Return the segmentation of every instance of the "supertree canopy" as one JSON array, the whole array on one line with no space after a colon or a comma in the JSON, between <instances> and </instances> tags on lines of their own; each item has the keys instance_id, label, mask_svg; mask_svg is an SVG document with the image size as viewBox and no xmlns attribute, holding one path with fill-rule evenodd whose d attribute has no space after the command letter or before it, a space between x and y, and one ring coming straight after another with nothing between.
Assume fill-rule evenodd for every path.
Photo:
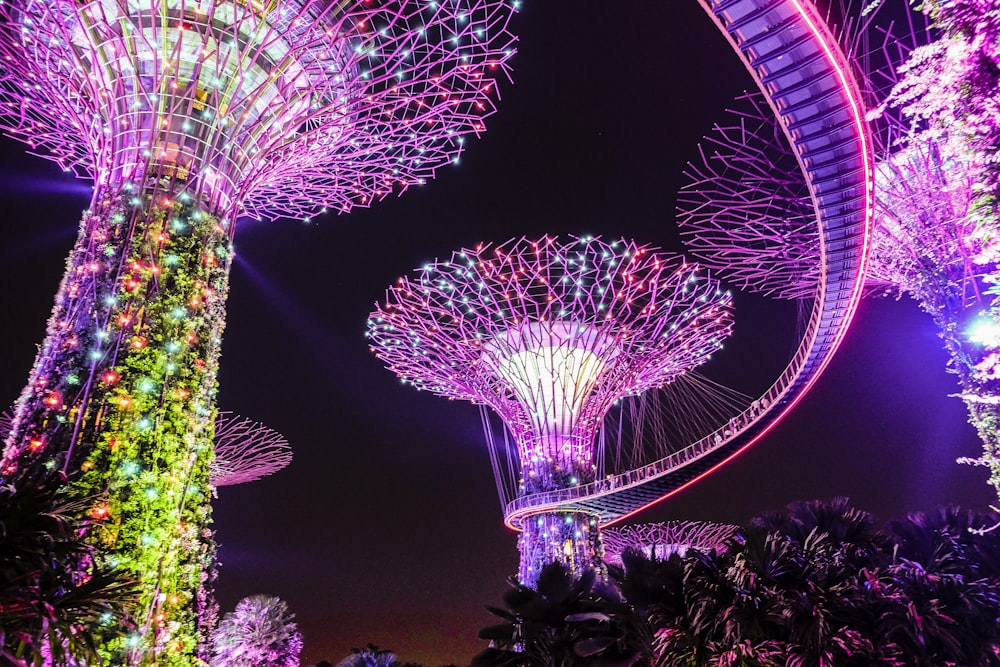
<instances>
[{"instance_id":1,"label":"supertree canopy","mask_svg":"<svg viewBox=\"0 0 1000 667\"><path fill-rule=\"evenodd\" d=\"M720 553L726 550L728 542L735 534L737 526L707 522L685 521L670 521L666 522L621 526L604 529L603 536L606 563L621 566L623 552L630 549L640 552L647 556L662 560L676 554L682 557L690 550L707 552L715 551Z\"/></svg>"},{"instance_id":2,"label":"supertree canopy","mask_svg":"<svg viewBox=\"0 0 1000 667\"><path fill-rule=\"evenodd\" d=\"M279 433L257 422L228 412L220 412L215 423L215 456L210 467L210 483L215 487L236 485L255 481L279 471L288 466L292 460L292 451L285 437Z\"/></svg>"},{"instance_id":3,"label":"supertree canopy","mask_svg":"<svg viewBox=\"0 0 1000 667\"><path fill-rule=\"evenodd\" d=\"M83 219L29 383L18 402L0 471L7 478L26 484L48 475L62 475L83 497L104 497L91 513L90 537L112 562L143 583L140 633L104 648L114 662L188 665L206 655L203 639L214 619L206 573L213 558L209 495L217 370L234 230L238 217L307 217L328 210L344 211L421 183L460 152L464 136L480 132L493 104L496 72L505 72L512 40L506 28L512 7L504 0L346 0L13 0L0 4L0 129L95 183L93 200Z\"/></svg>"},{"instance_id":4,"label":"supertree canopy","mask_svg":"<svg viewBox=\"0 0 1000 667\"><path fill-rule=\"evenodd\" d=\"M629 241L606 242L590 237L561 241L548 237L537 240L522 239L457 251L450 260L427 265L411 278L401 278L369 319L368 332L374 353L405 381L439 395L486 404L498 413L515 438L520 468L519 492L523 495L587 484L595 479L594 440L604 417L615 400L666 384L707 360L731 330L730 296L712 280L698 276L698 266ZM532 585L544 563L560 561L577 571L600 566L601 550L598 520L588 512L541 511L522 522L520 580Z\"/></svg>"},{"instance_id":5,"label":"supertree canopy","mask_svg":"<svg viewBox=\"0 0 1000 667\"><path fill-rule=\"evenodd\" d=\"M731 285L788 300L813 295L819 276L820 238L804 177L775 117L760 94L750 94L739 97L727 123L716 125L699 148L699 160L688 163L685 173L686 184L678 193L678 219L684 243L699 260L724 273Z\"/></svg>"}]
</instances>

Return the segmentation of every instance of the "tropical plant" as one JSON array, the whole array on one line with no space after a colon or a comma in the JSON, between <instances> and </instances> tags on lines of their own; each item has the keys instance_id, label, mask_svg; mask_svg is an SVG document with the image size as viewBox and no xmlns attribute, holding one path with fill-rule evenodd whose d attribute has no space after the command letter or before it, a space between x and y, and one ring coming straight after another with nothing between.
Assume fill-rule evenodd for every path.
<instances>
[{"instance_id":1,"label":"tropical plant","mask_svg":"<svg viewBox=\"0 0 1000 667\"><path fill-rule=\"evenodd\" d=\"M507 666L649 664L660 667L1000 667L1000 533L986 531L996 518L948 508L927 514L913 514L880 527L873 516L852 506L845 498L795 503L783 511L764 514L736 533L722 553L693 551L660 560L632 549L622 553L622 568L608 567L621 595L588 576L576 581L560 566L547 567L536 591L516 584L504 597L506 609L491 609L505 621L480 633L492 646L474 660L474 667Z\"/></svg>"},{"instance_id":2,"label":"tropical plant","mask_svg":"<svg viewBox=\"0 0 1000 667\"><path fill-rule=\"evenodd\" d=\"M130 627L129 614L134 606L136 595L135 585L99 562L95 549L78 538L86 520L79 519L92 501L67 501L54 483L43 486L0 487L0 664L21 665L52 665L101 664L96 648L98 639L127 633Z\"/></svg>"},{"instance_id":3,"label":"tropical plant","mask_svg":"<svg viewBox=\"0 0 1000 667\"><path fill-rule=\"evenodd\" d=\"M764 514L738 533L724 555L693 554L667 561L650 561L634 553L623 559L622 592L654 628L657 665L738 665L746 667L842 667L880 665L887 667L993 667L1000 665L997 585L1000 581L1000 537L981 532L993 519L949 508L930 515L914 514L881 530L872 516L841 499L795 503L784 512Z\"/></svg>"},{"instance_id":4,"label":"tropical plant","mask_svg":"<svg viewBox=\"0 0 1000 667\"><path fill-rule=\"evenodd\" d=\"M892 652L899 664L917 667L960 665L971 667L989 667L1000 665L1000 632L995 621L1000 615L1000 598L996 591L1000 578L998 550L1000 539L994 532L982 533L981 528L995 523L995 519L947 507L932 514L915 513L902 520L889 522L886 529L894 545L873 582L877 589L880 609L877 641Z\"/></svg>"},{"instance_id":5,"label":"tropical plant","mask_svg":"<svg viewBox=\"0 0 1000 667\"><path fill-rule=\"evenodd\" d=\"M648 664L651 648L645 624L623 600L615 588L597 581L594 571L588 569L577 579L561 563L551 563L542 569L535 590L510 579L511 588L503 596L505 608L487 607L489 611L502 619L502 623L480 630L479 637L490 641L490 648L473 658L472 667L568 667L572 666L627 667L637 664Z\"/></svg>"},{"instance_id":6,"label":"tropical plant","mask_svg":"<svg viewBox=\"0 0 1000 667\"><path fill-rule=\"evenodd\" d=\"M303 646L302 637L285 602L276 597L264 595L254 595L242 599L236 606L234 611L226 614L212 636L213 651L211 664L215 667L297 667L300 663L299 655Z\"/></svg>"},{"instance_id":7,"label":"tropical plant","mask_svg":"<svg viewBox=\"0 0 1000 667\"><path fill-rule=\"evenodd\" d=\"M336 667L389 667L394 665L401 666L395 653L389 650L384 650L373 644L369 644L365 647L361 648L353 648L352 653L339 662Z\"/></svg>"}]
</instances>

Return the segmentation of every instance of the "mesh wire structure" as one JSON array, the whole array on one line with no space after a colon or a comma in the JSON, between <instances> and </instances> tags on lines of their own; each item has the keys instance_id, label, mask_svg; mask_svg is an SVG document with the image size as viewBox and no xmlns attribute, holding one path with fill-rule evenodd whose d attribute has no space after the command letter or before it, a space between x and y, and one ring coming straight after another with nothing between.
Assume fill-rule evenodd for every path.
<instances>
[{"instance_id":1,"label":"mesh wire structure","mask_svg":"<svg viewBox=\"0 0 1000 667\"><path fill-rule=\"evenodd\" d=\"M666 559L675 554L683 557L688 550L725 552L728 542L735 534L738 526L706 522L684 521L669 521L657 523L620 526L604 529L603 536L606 562L613 565L622 565L621 554L631 548L655 559Z\"/></svg>"},{"instance_id":2,"label":"mesh wire structure","mask_svg":"<svg viewBox=\"0 0 1000 667\"><path fill-rule=\"evenodd\" d=\"M725 124L717 124L699 147L699 160L688 163L684 175L687 182L678 193L678 221L684 243L697 258L721 273L736 287L780 298L795 299L811 297L818 280L820 243L813 209L802 173L773 114L760 93L739 97Z\"/></svg>"},{"instance_id":3,"label":"mesh wire structure","mask_svg":"<svg viewBox=\"0 0 1000 667\"><path fill-rule=\"evenodd\" d=\"M255 481L288 467L293 458L291 448L284 436L262 424L229 412L220 412L215 425L215 458L210 467L210 479L214 487L229 486Z\"/></svg>"},{"instance_id":4,"label":"mesh wire structure","mask_svg":"<svg viewBox=\"0 0 1000 667\"><path fill-rule=\"evenodd\" d=\"M730 296L711 279L700 277L698 266L629 241L605 242L592 236L561 241L545 236L538 240L520 239L458 251L449 260L432 263L392 286L368 322L372 351L408 384L446 397L486 404L499 415L515 439L520 475L519 494L566 488L594 480L595 473L594 441L603 419L614 400L667 384L707 360L731 330ZM597 565L598 525L587 513L553 512L526 520L521 537L521 581L532 582L545 562L558 559L577 569Z\"/></svg>"},{"instance_id":5,"label":"mesh wire structure","mask_svg":"<svg viewBox=\"0 0 1000 667\"><path fill-rule=\"evenodd\" d=\"M988 159L947 124L956 118L939 104L942 99L970 94L959 80L972 66L963 54L963 41L941 36L925 15L907 9L905 3L879 2L861 11L857 3L847 2L844 14L854 13L843 37L860 68L870 108L869 119L876 140L873 231L866 278L870 291L912 296L935 321L950 357L949 370L957 375L963 400L984 447L982 457L964 457L959 461L990 469L990 482L1000 494L1000 336L994 293L1000 276L1000 221L992 205L982 206L982 196L990 181ZM806 187L782 143L772 115L751 97L706 139L712 151L701 150L701 160L687 168L688 183L679 198L679 218L685 240L698 259L745 288L787 298L809 297L810 268L820 263L818 238L814 227L804 224L810 209ZM988 30L990 4L971 3L966 9ZM944 121L908 110L936 109ZM983 123L972 132L987 131Z\"/></svg>"},{"instance_id":6,"label":"mesh wire structure","mask_svg":"<svg viewBox=\"0 0 1000 667\"><path fill-rule=\"evenodd\" d=\"M17 0L0 6L0 128L66 169L91 178L97 185L153 177L178 178L232 216L307 218L328 209L342 212L427 180L440 165L454 161L467 135L483 132L483 118L494 110L495 74L506 70L514 39L505 29L512 7L496 0L389 1L263 0L95 0L86 1Z\"/></svg>"}]
</instances>

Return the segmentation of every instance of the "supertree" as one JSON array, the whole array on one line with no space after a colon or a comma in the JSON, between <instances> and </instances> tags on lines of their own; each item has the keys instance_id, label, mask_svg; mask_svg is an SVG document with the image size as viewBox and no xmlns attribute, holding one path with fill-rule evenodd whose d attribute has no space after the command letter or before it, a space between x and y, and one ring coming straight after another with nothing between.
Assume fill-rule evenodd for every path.
<instances>
[{"instance_id":1,"label":"supertree","mask_svg":"<svg viewBox=\"0 0 1000 667\"><path fill-rule=\"evenodd\" d=\"M561 241L546 236L538 240L521 239L456 251L450 260L432 263L389 288L385 302L373 312L367 328L373 352L395 373L418 388L451 398L483 403L497 412L515 439L520 468L519 493L525 495L573 487L595 480L594 439L607 412L616 399L666 384L707 360L731 330L730 296L711 279L699 277L697 266L630 241L605 242L591 236ZM585 511L540 510L521 522L519 581L532 586L545 563L559 560L578 573L587 568L600 568L602 552L597 516Z\"/></svg>"},{"instance_id":2,"label":"supertree","mask_svg":"<svg viewBox=\"0 0 1000 667\"><path fill-rule=\"evenodd\" d=\"M877 141L873 233L866 278L871 293L905 294L915 299L937 324L970 416L984 447L983 456L959 460L990 468L990 483L1000 495L1000 316L994 296L1000 275L1000 222L989 194L994 186L988 160L980 145L988 133L968 133L960 128L973 121L982 130L987 123L971 119L957 107L972 84L963 83L974 69L971 43L987 48L987 39L947 35L922 47L935 33L912 24L897 35L886 29L878 52L881 69L866 72L867 88L875 110L869 114ZM808 283L810 270L820 264L818 237L808 223L812 211L808 192L772 119L755 96L747 96L731 122L718 125L706 141L713 148L687 169L688 183L679 198L679 218L687 245L699 259L743 287L786 298L807 297L799 287ZM992 101L982 108L982 118L990 114Z\"/></svg>"},{"instance_id":3,"label":"supertree","mask_svg":"<svg viewBox=\"0 0 1000 667\"><path fill-rule=\"evenodd\" d=\"M107 500L93 511L89 537L109 559L144 584L138 634L105 650L115 661L190 664L205 655L206 570L213 557L209 494L217 370L234 230L238 217L308 217L329 210L343 212L423 182L459 154L465 136L483 131L482 119L493 110L494 73L505 71L513 40L506 28L512 8L505 0L346 0L14 0L0 4L0 129L94 183L94 195L69 258L45 339L17 406L0 473L21 485L59 474L84 498L102 494Z\"/></svg>"},{"instance_id":4,"label":"supertree","mask_svg":"<svg viewBox=\"0 0 1000 667\"><path fill-rule=\"evenodd\" d=\"M229 412L220 412L215 423L215 456L210 467L210 483L215 487L235 485L255 481L281 470L292 462L292 451L285 437L279 433L257 422Z\"/></svg>"},{"instance_id":5,"label":"supertree","mask_svg":"<svg viewBox=\"0 0 1000 667\"><path fill-rule=\"evenodd\" d=\"M683 557L688 550L724 552L727 548L727 543L734 535L737 527L732 525L692 521L670 521L657 523L622 526L606 529L603 534L606 562L615 565L621 565L621 554L629 548L659 559L665 559L674 554Z\"/></svg>"}]
</instances>

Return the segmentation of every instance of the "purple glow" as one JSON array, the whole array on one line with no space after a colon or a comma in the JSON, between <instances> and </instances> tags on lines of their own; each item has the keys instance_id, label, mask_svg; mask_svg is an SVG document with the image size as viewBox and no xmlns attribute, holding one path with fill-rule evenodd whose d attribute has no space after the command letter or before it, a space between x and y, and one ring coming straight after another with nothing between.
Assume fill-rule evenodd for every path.
<instances>
[{"instance_id":1,"label":"purple glow","mask_svg":"<svg viewBox=\"0 0 1000 667\"><path fill-rule=\"evenodd\" d=\"M741 96L725 124L717 124L699 147L699 161L688 164L685 174L688 182L678 194L678 221L685 244L697 258L738 287L771 296L790 299L812 297L819 279L820 265L820 238L806 182L784 134L761 94Z\"/></svg>"},{"instance_id":2,"label":"purple glow","mask_svg":"<svg viewBox=\"0 0 1000 667\"><path fill-rule=\"evenodd\" d=\"M1000 54L990 37L1000 31L992 4L974 0L956 3L927 3L924 7L944 35L931 33L920 20L896 37L891 29L883 29L879 70L867 72L866 87L876 99L868 119L877 133L872 242L865 277L872 290L912 296L935 321L951 359L949 367L958 377L971 420L984 444L983 457L961 461L990 468L990 482L1000 494L1000 355L991 350L1000 316L995 297L1000 269L1000 220L993 195L997 190L996 156L998 117L995 102L1000 83L996 67ZM781 145L771 141L779 126L758 107L738 118L739 134L729 130L709 139L717 151L690 172L692 194L682 196L682 223L697 255L712 267L750 287L795 297L796 265L809 266L822 260L817 234L807 226L794 224L811 206L804 179L796 186L797 171L777 161L771 174L758 167L766 160L759 147L780 155ZM774 246L782 251L775 261L758 261L757 252L767 255ZM789 232L776 246L769 230L783 228Z\"/></svg>"},{"instance_id":3,"label":"purple glow","mask_svg":"<svg viewBox=\"0 0 1000 667\"><path fill-rule=\"evenodd\" d=\"M427 265L412 278L402 278L388 290L385 303L372 314L368 327L373 352L407 383L443 396L486 404L499 414L514 437L520 461L520 495L568 488L593 482L596 471L593 447L597 431L612 403L619 398L664 385L704 362L731 331L730 297L711 279L699 278L697 266L625 240L609 243L588 237L562 242L546 237L536 241L522 239L457 251L450 260ZM585 512L540 512L524 520L520 580L531 583L545 563L558 559L576 569L599 565L599 533L596 519Z\"/></svg>"},{"instance_id":4,"label":"purple glow","mask_svg":"<svg viewBox=\"0 0 1000 667\"><path fill-rule=\"evenodd\" d=\"M168 176L186 182L184 189L227 217L308 217L329 210L344 211L428 180L439 166L454 161L466 136L484 131L482 119L493 111L496 72L505 72L513 41L505 28L511 9L504 2L473 0L464 3L366 2L333 3L310 0L276 3L175 0L154 3L125 0L55 3L45 0L20 0L2 5L0 16L8 27L0 39L0 128L57 162L61 168L87 175L98 185ZM133 27L123 34L121 23Z\"/></svg>"}]
</instances>

